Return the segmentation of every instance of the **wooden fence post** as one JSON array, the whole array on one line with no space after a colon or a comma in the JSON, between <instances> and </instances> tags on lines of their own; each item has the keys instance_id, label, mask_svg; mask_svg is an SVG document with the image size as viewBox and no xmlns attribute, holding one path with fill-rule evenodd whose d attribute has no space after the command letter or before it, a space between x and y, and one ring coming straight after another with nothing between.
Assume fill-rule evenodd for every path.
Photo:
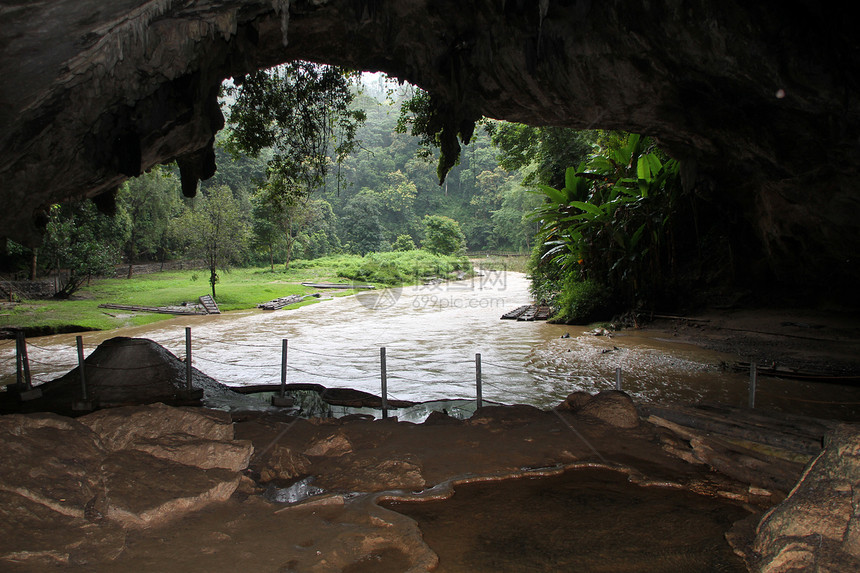
<instances>
[{"instance_id":1,"label":"wooden fence post","mask_svg":"<svg viewBox=\"0 0 860 573\"><path fill-rule=\"evenodd\" d=\"M622 391L622 367L616 367L615 372L615 389L618 391Z\"/></svg>"}]
</instances>

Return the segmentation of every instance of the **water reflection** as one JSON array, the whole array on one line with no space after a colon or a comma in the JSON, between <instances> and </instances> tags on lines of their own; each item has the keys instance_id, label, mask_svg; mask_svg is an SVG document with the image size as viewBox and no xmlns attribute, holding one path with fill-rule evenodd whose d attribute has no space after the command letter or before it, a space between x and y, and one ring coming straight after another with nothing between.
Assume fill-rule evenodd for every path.
<instances>
[{"instance_id":1,"label":"water reflection","mask_svg":"<svg viewBox=\"0 0 860 573\"><path fill-rule=\"evenodd\" d=\"M148 326L82 334L87 354L103 340L116 336L146 337L160 343L178 356L184 356L184 329L191 326L193 363L197 368L229 386L280 382L281 339L288 339L288 382L312 382L330 387L353 388L379 394L380 384L380 347L386 347L388 387L390 398L420 402L445 399L475 399L475 353L482 354L483 397L493 402L530 404L544 408L554 406L573 390L593 392L614 388L615 368L622 367L624 389L640 400L691 402L712 401L741 406L747 402L747 376L723 371L720 364L735 358L625 330L611 337L590 335L584 328L533 322L501 321L500 314L530 302L527 277L515 272L488 272L484 276L462 281L361 293L355 296L332 298L294 310L233 312L212 316L176 318ZM860 390L761 378L757 405L816 415L835 415L848 419L860 419ZM35 379L42 382L63 374L76 365L74 334L30 339L30 355ZM0 375L7 384L15 379L14 342L0 346ZM855 402L838 407L823 402Z\"/></svg>"}]
</instances>

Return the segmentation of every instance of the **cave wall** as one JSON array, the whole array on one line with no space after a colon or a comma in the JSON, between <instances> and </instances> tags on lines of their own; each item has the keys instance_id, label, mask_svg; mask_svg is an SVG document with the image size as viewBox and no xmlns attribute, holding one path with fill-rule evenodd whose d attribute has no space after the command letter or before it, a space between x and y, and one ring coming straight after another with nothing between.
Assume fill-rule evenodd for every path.
<instances>
[{"instance_id":1,"label":"cave wall","mask_svg":"<svg viewBox=\"0 0 860 573\"><path fill-rule=\"evenodd\" d=\"M220 80L296 58L385 71L443 96L454 125L485 116L540 125L622 129L652 135L685 165L685 179L705 200L728 205L750 228L755 239L746 251L751 263L766 265L766 276L781 284L807 289L853 286L860 277L855 255L860 251L860 195L857 178L860 138L857 73L860 50L849 18L837 9L804 0L754 3L710 0L658 0L637 2L574 0L478 0L469 3L446 0L214 0L20 1L0 5L0 74L6 81L0 96L0 195L6 208L0 215L0 234L30 244L37 241L47 205L69 198L100 195L156 164L178 159L186 193L215 169L211 144L223 121L216 99Z\"/></svg>"}]
</instances>

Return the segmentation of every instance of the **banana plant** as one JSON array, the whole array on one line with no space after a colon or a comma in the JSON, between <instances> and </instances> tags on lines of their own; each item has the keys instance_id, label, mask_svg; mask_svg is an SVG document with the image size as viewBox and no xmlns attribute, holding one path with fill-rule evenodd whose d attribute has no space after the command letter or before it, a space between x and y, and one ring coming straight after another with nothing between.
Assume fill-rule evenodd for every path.
<instances>
[{"instance_id":1,"label":"banana plant","mask_svg":"<svg viewBox=\"0 0 860 573\"><path fill-rule=\"evenodd\" d=\"M547 200L532 216L541 221L540 229L547 249L543 257L570 269L573 262L579 263L584 273L604 281L618 290L624 290L629 299L634 299L642 282L659 280L664 231L669 223L678 191L678 163L673 160L663 161L658 153L652 150L651 140L636 134L629 134L620 144L597 153L575 169L567 168L565 176L565 186L562 190L540 185L538 192Z\"/></svg>"}]
</instances>

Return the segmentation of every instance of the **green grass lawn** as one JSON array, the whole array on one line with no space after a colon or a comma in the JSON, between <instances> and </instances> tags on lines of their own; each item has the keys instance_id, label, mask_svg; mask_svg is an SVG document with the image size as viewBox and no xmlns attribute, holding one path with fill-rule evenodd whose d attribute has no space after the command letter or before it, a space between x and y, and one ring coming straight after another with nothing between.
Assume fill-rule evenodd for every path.
<instances>
[{"instance_id":1,"label":"green grass lawn","mask_svg":"<svg viewBox=\"0 0 860 573\"><path fill-rule=\"evenodd\" d=\"M0 309L0 327L23 328L32 335L85 330L106 330L128 326L138 326L170 318L171 315L98 308L103 303L148 306L171 306L189 302L196 303L200 296L211 293L208 270L200 269L162 272L136 275L129 279L99 279L82 288L69 300L24 300L17 304L4 304ZM383 287L398 284L412 284L427 276L444 274L460 270L470 270L469 262L451 257L437 257L421 250L402 253L382 253L365 256L342 255L307 261L294 261L286 272L283 267L267 268L245 268L219 272L219 281L216 285L216 301L222 311L249 309L269 300L295 294L309 294L318 290L301 286L301 282L348 282L355 280ZM354 294L354 290L332 291L335 296ZM298 304L312 304L313 300Z\"/></svg>"}]
</instances>

